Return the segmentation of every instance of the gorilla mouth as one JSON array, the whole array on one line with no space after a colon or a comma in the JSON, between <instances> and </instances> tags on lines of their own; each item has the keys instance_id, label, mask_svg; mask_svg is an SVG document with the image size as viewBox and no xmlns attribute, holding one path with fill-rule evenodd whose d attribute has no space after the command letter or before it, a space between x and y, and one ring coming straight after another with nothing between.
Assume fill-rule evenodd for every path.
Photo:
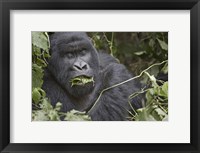
<instances>
[{"instance_id":1,"label":"gorilla mouth","mask_svg":"<svg viewBox=\"0 0 200 153\"><path fill-rule=\"evenodd\" d=\"M93 83L94 86L94 81L93 77L82 75L80 76L75 77L70 80L71 86L71 87L76 86L84 86L84 85L89 83Z\"/></svg>"}]
</instances>

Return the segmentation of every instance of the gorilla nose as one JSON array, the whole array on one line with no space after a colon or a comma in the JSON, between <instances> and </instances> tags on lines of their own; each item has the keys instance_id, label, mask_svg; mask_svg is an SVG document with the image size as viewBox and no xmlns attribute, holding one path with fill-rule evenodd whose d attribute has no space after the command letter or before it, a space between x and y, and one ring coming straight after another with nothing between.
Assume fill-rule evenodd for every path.
<instances>
[{"instance_id":1,"label":"gorilla nose","mask_svg":"<svg viewBox=\"0 0 200 153\"><path fill-rule=\"evenodd\" d=\"M87 70L88 68L88 64L84 62L75 62L73 66L73 69L79 71Z\"/></svg>"}]
</instances>

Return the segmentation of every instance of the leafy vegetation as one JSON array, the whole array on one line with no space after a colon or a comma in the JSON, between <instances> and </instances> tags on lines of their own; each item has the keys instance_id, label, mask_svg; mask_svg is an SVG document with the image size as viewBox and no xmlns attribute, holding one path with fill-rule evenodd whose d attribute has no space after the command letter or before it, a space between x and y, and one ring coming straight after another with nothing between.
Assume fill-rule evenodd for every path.
<instances>
[{"instance_id":1,"label":"leafy vegetation","mask_svg":"<svg viewBox=\"0 0 200 153\"><path fill-rule=\"evenodd\" d=\"M85 113L87 112L81 112L73 109L73 110L70 111L66 113L64 120L69 121L91 121L91 117L90 116Z\"/></svg>"},{"instance_id":2,"label":"leafy vegetation","mask_svg":"<svg viewBox=\"0 0 200 153\"><path fill-rule=\"evenodd\" d=\"M125 64L130 71L136 75L135 77L103 90L91 109L95 106L102 94L109 89L114 88L126 82L139 78L142 84L146 86L139 91L130 95L129 100L141 94L145 94L146 99L143 103L143 108L136 110L132 107L131 117L130 120L141 121L164 121L168 120L168 82L164 80L159 79L159 73L166 74L168 73L168 34L163 32L132 32L127 33L113 32L100 33L94 32L90 32L89 35L93 43L98 50L105 50L109 51L108 53L117 58L121 63ZM74 110L65 113L60 111L62 106L62 105L59 101L54 108L47 97L45 92L42 88L43 81L44 69L48 64L47 60L50 56L49 51L50 45L48 33L44 32L32 32L32 108L33 106L32 117L32 121L60 121L61 119L69 121L73 120L84 121L90 121L91 119L86 112L81 112ZM94 82L93 78L75 78L71 81L72 85L83 84Z\"/></svg>"},{"instance_id":3,"label":"leafy vegetation","mask_svg":"<svg viewBox=\"0 0 200 153\"><path fill-rule=\"evenodd\" d=\"M42 88L43 81L44 69L47 65L48 64L46 59L50 57L49 50L49 45L50 47L49 41L49 37L47 33L43 32L32 32L32 105L33 109L32 114L32 120L35 121L60 121L62 117L65 120L83 120L81 121L86 120L88 121L92 119L84 112L81 112L73 110L70 110L72 111L66 113L60 112L62 105L59 101L54 108L53 106L52 106L49 100L46 96L45 92ZM92 81L94 79L90 78L80 78L82 79L78 81L83 81L83 83L87 83ZM76 82L77 79L74 80L76 81L71 84L74 85L78 82Z\"/></svg>"},{"instance_id":4,"label":"leafy vegetation","mask_svg":"<svg viewBox=\"0 0 200 153\"><path fill-rule=\"evenodd\" d=\"M162 85L158 86L156 78L152 75L151 77L148 72L145 72L148 76L152 83L152 87L151 87L141 93L146 92L146 98L145 107L142 108L135 111L136 112L135 115L133 115L132 119L138 121L161 121L168 120L168 84L167 80L166 82L161 81ZM131 99L136 95L134 94L130 96L130 100Z\"/></svg>"},{"instance_id":5,"label":"leafy vegetation","mask_svg":"<svg viewBox=\"0 0 200 153\"><path fill-rule=\"evenodd\" d=\"M94 85L94 81L93 77L79 76L77 77L76 77L72 79L71 79L70 83L71 81L71 86L78 85L84 85L88 83L91 83L91 81Z\"/></svg>"}]
</instances>

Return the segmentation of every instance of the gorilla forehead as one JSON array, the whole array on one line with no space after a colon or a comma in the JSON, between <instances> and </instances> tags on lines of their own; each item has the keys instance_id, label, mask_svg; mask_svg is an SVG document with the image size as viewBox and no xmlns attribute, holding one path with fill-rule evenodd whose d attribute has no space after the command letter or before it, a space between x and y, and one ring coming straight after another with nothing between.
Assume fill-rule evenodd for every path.
<instances>
[{"instance_id":1,"label":"gorilla forehead","mask_svg":"<svg viewBox=\"0 0 200 153\"><path fill-rule=\"evenodd\" d=\"M80 32L57 32L53 34L51 38L52 44L53 45L57 45L63 43L67 44L71 42L85 40L89 40L89 39L86 33Z\"/></svg>"},{"instance_id":2,"label":"gorilla forehead","mask_svg":"<svg viewBox=\"0 0 200 153\"><path fill-rule=\"evenodd\" d=\"M51 46L52 48L57 47L58 47L59 51L61 49L74 50L74 48L76 49L87 48L91 47L91 40L90 42L89 38L86 33L82 32L58 32L54 33L51 37Z\"/></svg>"}]
</instances>

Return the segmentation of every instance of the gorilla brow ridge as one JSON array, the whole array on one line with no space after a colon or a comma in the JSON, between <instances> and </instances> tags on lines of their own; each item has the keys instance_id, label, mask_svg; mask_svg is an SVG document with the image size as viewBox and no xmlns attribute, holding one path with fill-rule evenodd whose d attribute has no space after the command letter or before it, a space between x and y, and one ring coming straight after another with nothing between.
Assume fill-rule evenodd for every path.
<instances>
[{"instance_id":1,"label":"gorilla brow ridge","mask_svg":"<svg viewBox=\"0 0 200 153\"><path fill-rule=\"evenodd\" d=\"M71 52L78 51L84 49L90 49L91 48L89 43L87 43L87 46L84 40L77 40L79 41L69 42L70 43L62 42L64 43L60 42L59 45L60 47L58 47L61 52ZM65 47L65 49L64 50L60 50L60 48L64 49L62 48Z\"/></svg>"}]
</instances>

